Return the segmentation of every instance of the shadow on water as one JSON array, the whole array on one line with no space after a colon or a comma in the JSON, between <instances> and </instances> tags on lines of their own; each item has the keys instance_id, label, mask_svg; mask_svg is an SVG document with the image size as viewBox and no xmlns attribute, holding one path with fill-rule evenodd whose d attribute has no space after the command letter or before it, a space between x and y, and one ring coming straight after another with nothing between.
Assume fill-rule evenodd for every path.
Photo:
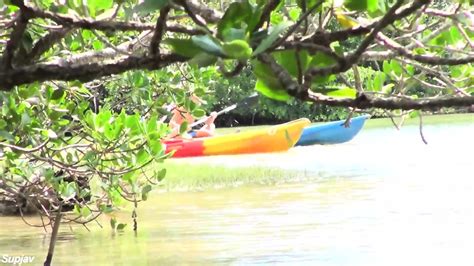
<instances>
[{"instance_id":1,"label":"shadow on water","mask_svg":"<svg viewBox=\"0 0 474 266\"><path fill-rule=\"evenodd\" d=\"M258 165L303 170L314 173L316 178L300 183L281 184L276 186L250 186L228 189L181 193L155 193L138 209L139 232L136 238L129 228L123 234L112 234L106 217L100 221L104 229L92 225L89 232L75 225L72 233L66 225L62 229L53 262L57 265L100 265L245 264L348 265L472 265L474 258L471 254L474 238L471 228L474 223L474 183L472 165L474 146L474 123L469 125L425 126L424 133L430 145L424 145L419 138L417 127L407 127L399 132L392 129L374 129L362 131L358 137L349 143L333 146L316 146L295 148L287 153L226 157L198 158L188 161L193 164L203 162L236 166ZM27 227L19 218L1 217L0 222L0 255L36 255L34 264L42 264L50 238L40 228ZM118 214L120 220L130 221L130 211Z\"/></svg>"}]
</instances>

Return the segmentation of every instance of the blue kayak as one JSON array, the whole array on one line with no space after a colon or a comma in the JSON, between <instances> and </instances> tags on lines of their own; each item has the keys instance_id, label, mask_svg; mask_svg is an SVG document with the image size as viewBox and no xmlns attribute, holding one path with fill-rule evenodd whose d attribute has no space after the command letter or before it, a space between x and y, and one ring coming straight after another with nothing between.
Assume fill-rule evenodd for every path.
<instances>
[{"instance_id":1,"label":"blue kayak","mask_svg":"<svg viewBox=\"0 0 474 266\"><path fill-rule=\"evenodd\" d=\"M303 146L317 144L336 144L346 142L354 138L362 128L365 122L371 115L363 115L358 117L352 118L349 127L345 127L344 124L345 120L331 122L320 124L311 125L304 128L303 132L299 140L296 144L296 146Z\"/></svg>"}]
</instances>

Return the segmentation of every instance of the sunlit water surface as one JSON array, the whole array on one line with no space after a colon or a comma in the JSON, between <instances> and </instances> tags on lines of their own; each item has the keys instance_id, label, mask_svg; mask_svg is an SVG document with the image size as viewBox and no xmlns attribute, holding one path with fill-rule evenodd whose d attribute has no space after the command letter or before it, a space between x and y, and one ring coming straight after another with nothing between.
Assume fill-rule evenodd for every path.
<instances>
[{"instance_id":1,"label":"sunlit water surface","mask_svg":"<svg viewBox=\"0 0 474 266\"><path fill-rule=\"evenodd\" d=\"M139 208L139 231L136 237L130 229L120 234L112 234L106 217L101 220L104 230L93 224L90 232L78 226L63 226L53 261L55 265L117 265L224 264L359 265L474 265L474 175L473 171L474 141L474 120L469 124L424 127L424 133L429 145L422 144L417 127L406 127L399 131L392 129L365 129L352 142L334 146L315 146L295 148L286 153L240 156L225 156L192 159L192 163L207 162L236 166L270 166L307 171L313 178L303 182L273 186L248 186L232 189L179 193L156 193ZM3 255L36 255L34 264L42 264L48 245L49 237L39 228L27 227L20 218L0 217L0 263ZM123 213L119 219L130 222L129 213Z\"/></svg>"}]
</instances>

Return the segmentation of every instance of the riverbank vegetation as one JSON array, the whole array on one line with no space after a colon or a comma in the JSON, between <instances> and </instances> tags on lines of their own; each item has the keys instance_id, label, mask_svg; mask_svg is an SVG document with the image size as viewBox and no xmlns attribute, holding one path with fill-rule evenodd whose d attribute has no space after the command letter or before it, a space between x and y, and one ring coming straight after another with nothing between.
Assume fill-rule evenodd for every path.
<instances>
[{"instance_id":1,"label":"riverbank vegetation","mask_svg":"<svg viewBox=\"0 0 474 266\"><path fill-rule=\"evenodd\" d=\"M168 160L160 140L170 132L164 121L170 114L166 107L172 103L184 107L197 118L247 97L253 90L264 96L257 107L238 110L220 118L219 125L265 124L281 122L304 116L316 121L341 119L360 111L389 116L401 113L411 117L439 111L472 109L474 102L472 79L474 56L474 16L471 2L463 0L451 1L440 0L392 1L373 0L315 1L245 0L241 1L157 0L130 0L46 1L0 0L0 202L9 204L18 215L32 212L41 216L45 229L53 226L51 245L45 265L51 264L57 231L61 221L85 224L110 211L120 201L131 201L135 208L166 175L166 168L159 167L145 174L143 170L150 165ZM190 99L193 94L208 101L207 105L199 106ZM65 211L73 211L76 218L61 216ZM137 230L136 214L132 211L133 228ZM113 223L115 231L120 224Z\"/></svg>"},{"instance_id":2,"label":"riverbank vegetation","mask_svg":"<svg viewBox=\"0 0 474 266\"><path fill-rule=\"evenodd\" d=\"M170 160L163 165L167 170L167 175L157 190L172 191L195 191L224 188L228 188L246 185L271 185L297 181L305 179L309 177L308 173L297 171L293 171L276 168L250 166L252 167L240 167L222 166L214 164L211 162L198 163L186 162L186 160L181 160L178 162L174 160Z\"/></svg>"}]
</instances>

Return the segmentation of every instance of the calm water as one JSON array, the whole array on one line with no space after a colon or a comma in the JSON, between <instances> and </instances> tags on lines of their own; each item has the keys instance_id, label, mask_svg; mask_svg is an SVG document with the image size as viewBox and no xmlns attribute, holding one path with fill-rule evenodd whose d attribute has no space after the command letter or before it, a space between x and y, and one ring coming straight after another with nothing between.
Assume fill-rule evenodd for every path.
<instances>
[{"instance_id":1,"label":"calm water","mask_svg":"<svg viewBox=\"0 0 474 266\"><path fill-rule=\"evenodd\" d=\"M203 158L190 160L196 164L202 161L239 166L245 166L254 164L305 170L316 177L305 182L267 187L258 186L202 192L172 193L155 193L139 210L139 234L135 237L129 228L124 233L113 235L110 231L107 218L102 219L103 230L96 225L90 225L91 232L75 225L72 233L68 226L63 226L53 262L57 265L100 265L241 264L342 265L474 265L474 233L472 229L474 222L474 116L472 124L441 126L425 126L424 131L428 146L421 142L417 127L406 127L400 131L389 129L363 130L359 136L349 143L335 146L316 146L296 148L287 153L261 155ZM0 266L2 255L36 255L34 264L42 264L50 239L39 229L26 226L19 218L0 218ZM122 213L120 219L128 221L130 213Z\"/></svg>"}]
</instances>

